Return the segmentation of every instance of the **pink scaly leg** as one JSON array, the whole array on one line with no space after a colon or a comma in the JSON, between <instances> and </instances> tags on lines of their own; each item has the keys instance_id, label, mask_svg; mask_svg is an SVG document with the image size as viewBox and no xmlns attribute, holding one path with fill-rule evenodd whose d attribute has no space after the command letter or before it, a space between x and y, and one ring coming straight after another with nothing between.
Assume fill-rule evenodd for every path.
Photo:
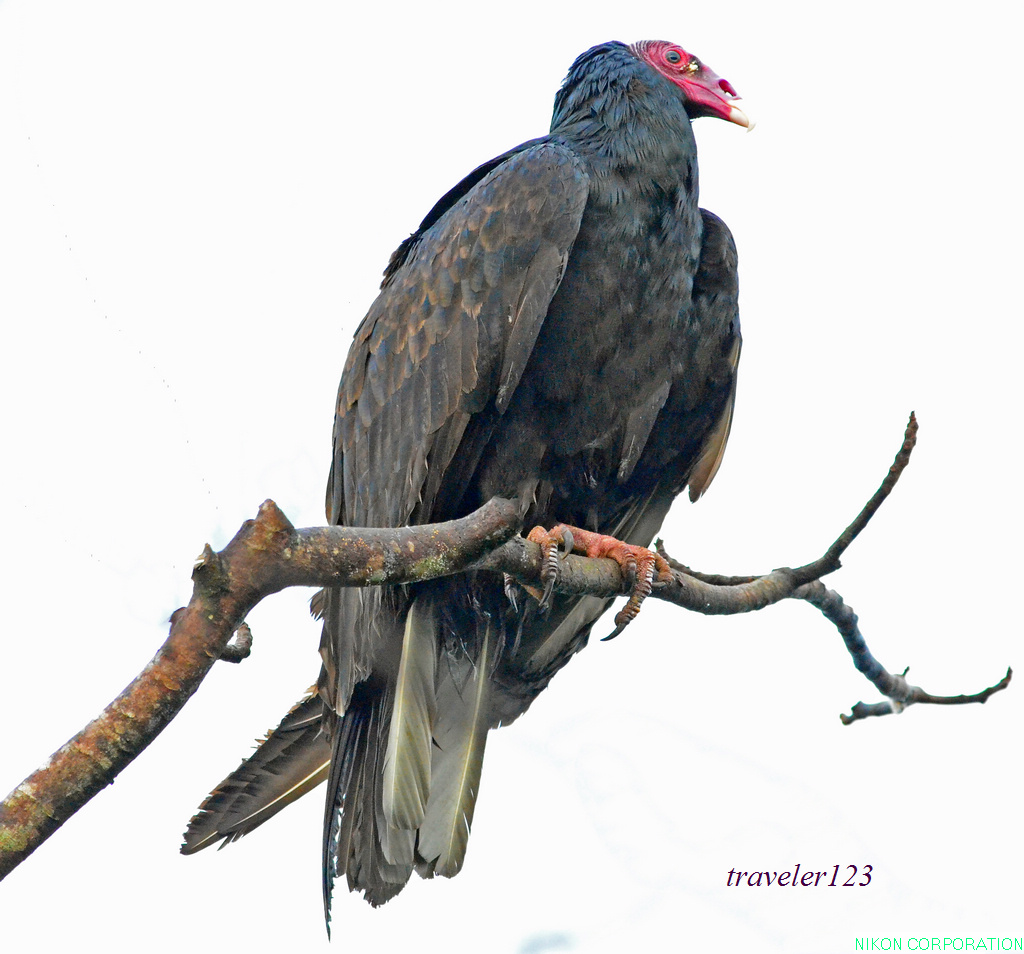
<instances>
[{"instance_id":1,"label":"pink scaly leg","mask_svg":"<svg viewBox=\"0 0 1024 954\"><path fill-rule=\"evenodd\" d=\"M627 603L615 617L616 628L606 639L614 638L636 617L645 598L650 594L655 580L664 581L671 579L672 571L663 557L647 548L624 543L613 537L562 524L558 524L549 531L539 526L530 531L528 539L538 544L542 551L541 581L545 586L540 602L545 608L549 603L559 572L559 545L564 546L566 553L575 552L594 558L605 557L614 560L619 566L625 578L633 584Z\"/></svg>"}]
</instances>

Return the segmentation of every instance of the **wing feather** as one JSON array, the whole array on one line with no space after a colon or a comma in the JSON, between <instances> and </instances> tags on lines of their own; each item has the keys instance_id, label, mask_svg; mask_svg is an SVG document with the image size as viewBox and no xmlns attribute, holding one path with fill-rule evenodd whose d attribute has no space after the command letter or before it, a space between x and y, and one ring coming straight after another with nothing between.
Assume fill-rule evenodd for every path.
<instances>
[{"instance_id":1,"label":"wing feather","mask_svg":"<svg viewBox=\"0 0 1024 954\"><path fill-rule=\"evenodd\" d=\"M705 442L701 455L690 473L688 484L689 499L693 502L700 498L710 485L721 466L731 429L736 395L736 375L741 347L740 339L736 338L728 360L733 371L731 388L724 407L717 423Z\"/></svg>"},{"instance_id":2,"label":"wing feather","mask_svg":"<svg viewBox=\"0 0 1024 954\"><path fill-rule=\"evenodd\" d=\"M566 145L541 140L523 146L450 193L450 204L432 211L421 230L393 256L383 288L356 333L339 390L335 428L335 453L328 492L328 515L334 522L354 526L397 526L436 516L429 511L454 460L462 470L462 445L469 437L469 418L494 402L499 410L507 406L532 351L580 226L590 184L582 162ZM370 670L379 641L360 637L367 631L370 603L340 590L324 599L325 625L321 646L325 670L318 685L327 705L342 713L359 673ZM469 457L476 461L484 443L474 436Z\"/></svg>"},{"instance_id":3,"label":"wing feather","mask_svg":"<svg viewBox=\"0 0 1024 954\"><path fill-rule=\"evenodd\" d=\"M708 357L698 356L697 362L706 368L707 382L703 404L714 406L713 394L726 392L717 418L707 434L688 476L689 498L694 502L708 489L721 464L732 426L741 344L739 325L737 253L731 232L722 220L702 208L703 237L700 261L694 284L693 300L696 320L702 329L701 340L708 353Z\"/></svg>"}]
</instances>

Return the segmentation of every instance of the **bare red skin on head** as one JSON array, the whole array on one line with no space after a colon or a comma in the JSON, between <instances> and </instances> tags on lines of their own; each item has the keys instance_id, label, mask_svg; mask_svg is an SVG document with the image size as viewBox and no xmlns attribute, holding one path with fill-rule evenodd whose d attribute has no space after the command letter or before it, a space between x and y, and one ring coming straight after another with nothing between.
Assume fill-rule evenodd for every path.
<instances>
[{"instance_id":1,"label":"bare red skin on head","mask_svg":"<svg viewBox=\"0 0 1024 954\"><path fill-rule=\"evenodd\" d=\"M698 59L678 45L667 41L650 40L638 42L629 47L632 53L681 89L686 96L691 116L713 116L745 126L750 124L746 116L731 103L739 97L731 83L720 77Z\"/></svg>"}]
</instances>

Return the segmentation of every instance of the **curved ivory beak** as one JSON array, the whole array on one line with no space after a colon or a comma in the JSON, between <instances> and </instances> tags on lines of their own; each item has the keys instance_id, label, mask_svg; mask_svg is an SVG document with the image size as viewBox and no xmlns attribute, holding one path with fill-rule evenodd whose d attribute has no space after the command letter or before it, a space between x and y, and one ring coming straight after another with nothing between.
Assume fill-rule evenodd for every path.
<instances>
[{"instance_id":1,"label":"curved ivory beak","mask_svg":"<svg viewBox=\"0 0 1024 954\"><path fill-rule=\"evenodd\" d=\"M735 123L746 128L748 132L754 129L755 123L744 111L732 105L727 118L729 122Z\"/></svg>"},{"instance_id":2,"label":"curved ivory beak","mask_svg":"<svg viewBox=\"0 0 1024 954\"><path fill-rule=\"evenodd\" d=\"M687 111L692 118L698 116L710 116L726 120L749 129L753 128L754 123L745 112L733 104L739 97L731 83L720 77L705 64L700 64L699 71L682 77L679 82L687 97Z\"/></svg>"}]
</instances>

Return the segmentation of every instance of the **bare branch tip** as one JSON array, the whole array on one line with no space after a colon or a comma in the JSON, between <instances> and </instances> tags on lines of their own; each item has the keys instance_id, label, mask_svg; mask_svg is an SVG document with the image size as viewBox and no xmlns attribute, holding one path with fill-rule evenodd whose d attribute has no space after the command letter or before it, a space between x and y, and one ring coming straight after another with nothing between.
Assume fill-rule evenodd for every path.
<instances>
[{"instance_id":1,"label":"bare branch tip","mask_svg":"<svg viewBox=\"0 0 1024 954\"><path fill-rule=\"evenodd\" d=\"M1013 672L1012 667L1008 667L1006 673L1003 678L988 691L991 694L1003 690L1008 687L1012 679Z\"/></svg>"},{"instance_id":2,"label":"bare branch tip","mask_svg":"<svg viewBox=\"0 0 1024 954\"><path fill-rule=\"evenodd\" d=\"M919 425L915 414L912 410L910 414L907 426L905 430L904 441L902 452L908 455L915 445L919 429Z\"/></svg>"},{"instance_id":3,"label":"bare branch tip","mask_svg":"<svg viewBox=\"0 0 1024 954\"><path fill-rule=\"evenodd\" d=\"M200 556L194 565L191 577L197 587L208 595L217 592L223 592L228 584L224 563L221 554L214 551L210 545L206 544Z\"/></svg>"},{"instance_id":4,"label":"bare branch tip","mask_svg":"<svg viewBox=\"0 0 1024 954\"><path fill-rule=\"evenodd\" d=\"M273 500L268 498L260 505L256 521L272 532L290 532L294 530L294 526Z\"/></svg>"},{"instance_id":5,"label":"bare branch tip","mask_svg":"<svg viewBox=\"0 0 1024 954\"><path fill-rule=\"evenodd\" d=\"M847 726L870 717L874 717L901 713L905 707L890 700L886 700L879 703L867 704L862 701L853 706L850 714L840 714L840 719L843 725Z\"/></svg>"},{"instance_id":6,"label":"bare branch tip","mask_svg":"<svg viewBox=\"0 0 1024 954\"><path fill-rule=\"evenodd\" d=\"M194 582L197 581L217 565L219 559L217 554L212 548L209 543L206 543L202 551L193 564L192 578Z\"/></svg>"}]
</instances>

